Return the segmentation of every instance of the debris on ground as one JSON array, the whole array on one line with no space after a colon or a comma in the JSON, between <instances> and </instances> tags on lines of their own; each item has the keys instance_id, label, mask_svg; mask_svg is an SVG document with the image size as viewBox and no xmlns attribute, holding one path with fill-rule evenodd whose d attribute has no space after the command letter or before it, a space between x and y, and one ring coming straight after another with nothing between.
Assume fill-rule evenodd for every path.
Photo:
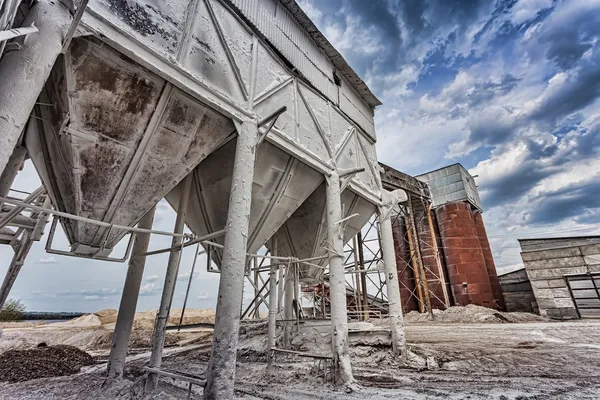
<instances>
[{"instance_id":1,"label":"debris on ground","mask_svg":"<svg viewBox=\"0 0 600 400\"><path fill-rule=\"evenodd\" d=\"M33 379L71 375L80 372L81 367L94 364L94 359L87 353L73 346L61 345L55 346L40 346L32 349L24 350L10 350L0 354L0 381L11 382L21 382Z\"/></svg>"},{"instance_id":2,"label":"debris on ground","mask_svg":"<svg viewBox=\"0 0 600 400\"><path fill-rule=\"evenodd\" d=\"M534 322L548 322L548 319L535 314L520 312L502 312L492 309L476 305L470 304L466 306L454 306L445 310L433 309L433 321L437 322L452 323L511 323ZM428 313L420 313L416 311L411 311L405 315L405 322L411 323L432 322Z\"/></svg>"}]
</instances>

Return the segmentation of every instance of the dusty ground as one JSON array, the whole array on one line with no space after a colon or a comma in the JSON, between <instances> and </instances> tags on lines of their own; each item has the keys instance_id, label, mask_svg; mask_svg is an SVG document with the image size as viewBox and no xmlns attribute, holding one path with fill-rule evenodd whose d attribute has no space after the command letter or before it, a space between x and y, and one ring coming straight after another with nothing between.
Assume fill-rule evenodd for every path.
<instances>
[{"instance_id":1,"label":"dusty ground","mask_svg":"<svg viewBox=\"0 0 600 400\"><path fill-rule=\"evenodd\" d=\"M331 383L315 376L313 362L278 355L274 377L265 374L264 338L261 327L248 329L242 334L236 385L236 396L241 399L385 399L390 398L425 399L600 399L600 322L575 322L493 323L468 323L420 322L407 325L406 332L411 354L407 363L403 365L394 359L387 348L380 346L357 346L352 349L355 376L362 387L360 391L348 394L335 388ZM86 367L82 373L68 377L42 379L14 384L0 384L0 399L66 399L131 398L140 393L142 369L149 355L141 349L128 362L127 379L108 387L104 386L102 356L95 367ZM196 340L187 339L186 347L170 347L162 367L202 375L206 369L210 348L210 334L195 332ZM168 399L187 398L184 384L167 379L162 381L159 393L153 398ZM193 391L198 397L202 390L198 388Z\"/></svg>"}]
</instances>

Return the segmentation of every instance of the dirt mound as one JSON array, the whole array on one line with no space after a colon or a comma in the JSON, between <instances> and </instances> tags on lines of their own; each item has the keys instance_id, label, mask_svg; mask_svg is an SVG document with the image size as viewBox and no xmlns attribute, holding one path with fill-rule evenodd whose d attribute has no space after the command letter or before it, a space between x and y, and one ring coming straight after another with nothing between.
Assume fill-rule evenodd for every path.
<instances>
[{"instance_id":1,"label":"dirt mound","mask_svg":"<svg viewBox=\"0 0 600 400\"><path fill-rule=\"evenodd\" d=\"M87 353L72 346L58 345L56 346L46 346L25 350L10 350L0 355L0 381L4 381L13 383L25 381L33 379L69 375L80 372L81 367L94 364L93 358Z\"/></svg>"},{"instance_id":2,"label":"dirt mound","mask_svg":"<svg viewBox=\"0 0 600 400\"><path fill-rule=\"evenodd\" d=\"M101 319L95 314L85 314L81 316L64 322L60 322L52 324L51 325L52 328L80 328L101 327L102 323Z\"/></svg>"},{"instance_id":3,"label":"dirt mound","mask_svg":"<svg viewBox=\"0 0 600 400\"><path fill-rule=\"evenodd\" d=\"M519 312L500 312L496 310L480 306L470 304L463 307L456 306L443 310L433 309L434 322L461 323L506 323L529 322L547 322L547 319L535 314ZM430 322L429 313L420 313L416 311L412 311L405 315L405 321L411 323Z\"/></svg>"},{"instance_id":4,"label":"dirt mound","mask_svg":"<svg viewBox=\"0 0 600 400\"><path fill-rule=\"evenodd\" d=\"M115 309L104 309L94 313L100 320L102 325L108 324L115 323L117 318L117 310Z\"/></svg>"}]
</instances>

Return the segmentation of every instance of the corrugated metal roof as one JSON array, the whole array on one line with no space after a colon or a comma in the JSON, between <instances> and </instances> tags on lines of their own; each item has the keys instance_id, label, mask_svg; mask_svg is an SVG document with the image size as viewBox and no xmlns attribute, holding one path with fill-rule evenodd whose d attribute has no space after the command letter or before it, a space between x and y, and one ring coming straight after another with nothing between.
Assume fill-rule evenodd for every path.
<instances>
[{"instance_id":1,"label":"corrugated metal roof","mask_svg":"<svg viewBox=\"0 0 600 400\"><path fill-rule=\"evenodd\" d=\"M275 19L275 11L266 6L264 1L252 0L227 0L249 20L277 49L286 58L299 70L306 79L325 95L330 96L337 91L333 76L332 65L354 89L367 105L373 108L382 104L364 82L348 64L342 56L324 36L294 0L274 0L283 6Z\"/></svg>"},{"instance_id":2,"label":"corrugated metal roof","mask_svg":"<svg viewBox=\"0 0 600 400\"><path fill-rule=\"evenodd\" d=\"M344 77L354 88L360 95L372 108L382 104L378 98L372 93L366 84L349 65L343 57L337 50L318 29L297 3L295 0L279 0L289 10L292 15L310 36L317 45L321 48L331 61Z\"/></svg>"}]
</instances>

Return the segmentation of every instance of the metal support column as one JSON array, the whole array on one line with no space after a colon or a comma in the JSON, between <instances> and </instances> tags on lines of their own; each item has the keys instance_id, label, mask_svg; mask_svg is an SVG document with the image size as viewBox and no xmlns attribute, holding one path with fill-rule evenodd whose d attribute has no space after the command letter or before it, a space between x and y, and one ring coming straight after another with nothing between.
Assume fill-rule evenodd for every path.
<instances>
[{"instance_id":1,"label":"metal support column","mask_svg":"<svg viewBox=\"0 0 600 400\"><path fill-rule=\"evenodd\" d=\"M355 384L348 347L348 329L345 273L343 262L343 234L341 221L342 217L341 194L338 172L334 171L327 179L326 191L327 205L327 217L329 256L329 271L332 335L332 345L334 364L336 371L336 380L350 388Z\"/></svg>"},{"instance_id":2,"label":"metal support column","mask_svg":"<svg viewBox=\"0 0 600 400\"><path fill-rule=\"evenodd\" d=\"M62 49L63 41L72 19L68 8L59 1L39 0L31 9L23 22L23 26L30 26L34 24L39 29L39 33L33 33L26 37L21 50L5 53L0 62L0 76L2 80L0 87L0 131L2 135L0 142L0 174L3 173L16 146L37 100Z\"/></svg>"},{"instance_id":3,"label":"metal support column","mask_svg":"<svg viewBox=\"0 0 600 400\"><path fill-rule=\"evenodd\" d=\"M256 144L258 132L256 121L248 121L236 125L238 132L227 220L216 313L211 356L207 371L207 383L204 396L206 400L229 399L234 398L234 387L236 362L240 317L243 293L247 243L249 227L249 218L251 210L251 198L255 161Z\"/></svg>"},{"instance_id":4,"label":"metal support column","mask_svg":"<svg viewBox=\"0 0 600 400\"><path fill-rule=\"evenodd\" d=\"M183 237L173 237L172 242L172 248L169 257L164 285L159 310L156 319L154 330L152 346L152 352L148 366L154 369L159 369L161 365L166 333L166 328L175 288L183 246ZM188 206L193 175L191 173L186 176L181 184L180 194L174 231L176 233L183 233L184 229L186 213ZM150 372L147 377L145 388L146 393L150 393L155 390L158 383L158 374Z\"/></svg>"},{"instance_id":5,"label":"metal support column","mask_svg":"<svg viewBox=\"0 0 600 400\"><path fill-rule=\"evenodd\" d=\"M0 310L4 305L16 279L32 246L33 242L30 231L25 231L12 259L9 267L6 273L4 280L0 289Z\"/></svg>"},{"instance_id":6,"label":"metal support column","mask_svg":"<svg viewBox=\"0 0 600 400\"><path fill-rule=\"evenodd\" d=\"M293 264L288 263L285 270L284 290L283 297L284 302L283 307L284 308L283 313L285 322L284 325L284 347L289 348L291 344L292 328L293 326L291 322L294 317L294 278L294 269Z\"/></svg>"},{"instance_id":7,"label":"metal support column","mask_svg":"<svg viewBox=\"0 0 600 400\"><path fill-rule=\"evenodd\" d=\"M405 355L405 338L403 324L403 317L401 300L396 261L391 219L389 215L385 216L380 212L380 226L381 242L383 257L383 261L385 272L385 277L389 307L389 317L392 339L392 344L393 350L396 355Z\"/></svg>"},{"instance_id":8,"label":"metal support column","mask_svg":"<svg viewBox=\"0 0 600 400\"><path fill-rule=\"evenodd\" d=\"M114 379L120 377L123 373L128 346L131 333L142 280L145 266L146 257L139 255L147 253L150 239L150 233L137 233L134 240L132 254L130 260L122 294L114 332L112 345L107 367L109 379ZM144 229L152 229L153 222L156 208L154 207L138 222L138 227Z\"/></svg>"},{"instance_id":9,"label":"metal support column","mask_svg":"<svg viewBox=\"0 0 600 400\"><path fill-rule=\"evenodd\" d=\"M369 320L369 309L367 287L367 281L366 274L360 274L361 289L362 295L362 302L364 313L364 320ZM365 264L363 246L363 240L362 233L360 230L357 234L357 241L359 261L360 270L365 270Z\"/></svg>"},{"instance_id":10,"label":"metal support column","mask_svg":"<svg viewBox=\"0 0 600 400\"><path fill-rule=\"evenodd\" d=\"M271 373L273 358L273 353L272 349L275 345L277 301L277 285L278 283L276 275L280 265L275 266L272 261L269 271L269 303L268 326L268 336L267 371ZM273 256L278 257L278 250L277 235L274 235L271 240L271 252Z\"/></svg>"}]
</instances>

